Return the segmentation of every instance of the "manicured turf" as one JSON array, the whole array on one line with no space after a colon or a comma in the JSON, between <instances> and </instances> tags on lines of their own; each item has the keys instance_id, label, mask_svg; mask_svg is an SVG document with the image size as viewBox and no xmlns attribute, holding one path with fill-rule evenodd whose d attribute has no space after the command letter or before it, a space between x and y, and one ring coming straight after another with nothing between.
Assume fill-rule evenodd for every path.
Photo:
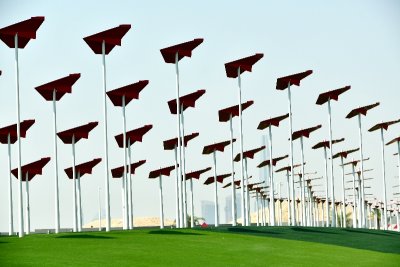
<instances>
[{"instance_id":1,"label":"manicured turf","mask_svg":"<svg viewBox=\"0 0 400 267\"><path fill-rule=\"evenodd\" d=\"M74 233L51 235L42 234L32 235L23 238L0 236L0 266L159 266L341 266L400 266L400 233L367 230L352 230L316 228L288 227L242 227L238 228L224 227L217 229L175 230L171 229L165 230L151 229L126 231Z\"/></svg>"}]
</instances>

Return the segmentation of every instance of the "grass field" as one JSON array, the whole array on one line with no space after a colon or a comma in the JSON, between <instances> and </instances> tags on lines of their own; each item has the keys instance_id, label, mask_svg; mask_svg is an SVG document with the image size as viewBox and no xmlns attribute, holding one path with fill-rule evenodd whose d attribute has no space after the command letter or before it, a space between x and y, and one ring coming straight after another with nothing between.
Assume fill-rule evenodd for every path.
<instances>
[{"instance_id":1,"label":"grass field","mask_svg":"<svg viewBox=\"0 0 400 267\"><path fill-rule=\"evenodd\" d=\"M145 229L128 231L96 232L52 234L39 234L27 236L21 239L14 237L0 236L0 266L341 266L400 266L400 233L369 230L364 230L288 227L243 227L237 228L223 227L216 229L169 229L165 230L153 229Z\"/></svg>"}]
</instances>

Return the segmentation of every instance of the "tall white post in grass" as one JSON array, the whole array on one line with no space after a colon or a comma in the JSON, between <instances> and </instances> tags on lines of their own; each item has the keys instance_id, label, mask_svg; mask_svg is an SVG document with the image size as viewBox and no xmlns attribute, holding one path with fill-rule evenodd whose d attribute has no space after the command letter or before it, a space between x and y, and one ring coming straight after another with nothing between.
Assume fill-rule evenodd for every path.
<instances>
[{"instance_id":1,"label":"tall white post in grass","mask_svg":"<svg viewBox=\"0 0 400 267\"><path fill-rule=\"evenodd\" d=\"M87 37L83 38L95 54L102 54L102 73L103 93L103 106L104 140L105 168L105 177L104 175L105 183L105 189L106 211L106 231L111 231L110 199L109 180L109 171L108 148L107 111L106 90L107 85L106 82L106 68L105 55L108 55L111 51L116 45L121 45L122 39L126 33L131 29L131 25L127 24L123 24L111 29L101 32L95 34Z\"/></svg>"},{"instance_id":2,"label":"tall white post in grass","mask_svg":"<svg viewBox=\"0 0 400 267\"><path fill-rule=\"evenodd\" d=\"M365 106L354 109L351 111L349 113L346 117L348 119L352 118L356 116L358 117L358 128L359 138L360 164L361 168L360 172L361 174L360 178L361 186L359 189L359 193L361 197L360 210L361 208L361 227L365 228L365 208L364 187L364 173L363 152L362 127L361 122L361 115L362 115L366 116L367 112L371 109L376 107L380 104L379 103L378 101L377 103L370 105Z\"/></svg>"},{"instance_id":3,"label":"tall white post in grass","mask_svg":"<svg viewBox=\"0 0 400 267\"><path fill-rule=\"evenodd\" d=\"M387 130L389 126L400 122L400 118L399 120L384 122L378 124L369 129L369 133L370 132L380 129L381 141L382 172L382 178L383 198L383 212L384 210L383 216L384 230L388 230L388 226L387 219L388 218L387 213L387 205L388 207L386 192L386 181L385 160L385 153L384 146L385 148L384 135L383 130Z\"/></svg>"}]
</instances>

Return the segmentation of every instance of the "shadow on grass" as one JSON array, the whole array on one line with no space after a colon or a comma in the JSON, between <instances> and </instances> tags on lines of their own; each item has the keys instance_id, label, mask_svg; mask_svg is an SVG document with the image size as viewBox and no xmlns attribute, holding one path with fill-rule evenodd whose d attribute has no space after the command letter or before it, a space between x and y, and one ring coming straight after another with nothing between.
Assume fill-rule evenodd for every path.
<instances>
[{"instance_id":1,"label":"shadow on grass","mask_svg":"<svg viewBox=\"0 0 400 267\"><path fill-rule=\"evenodd\" d=\"M230 227L226 229L230 232L239 233L249 234L262 235L278 235L282 233L270 231L264 230L258 230L250 228L240 228Z\"/></svg>"},{"instance_id":2,"label":"shadow on grass","mask_svg":"<svg viewBox=\"0 0 400 267\"><path fill-rule=\"evenodd\" d=\"M321 228L314 228L298 227L292 227L291 229L294 231L299 232L310 233L314 233L331 234L338 234L338 233L330 231L326 231L322 230L325 228L319 229Z\"/></svg>"},{"instance_id":3,"label":"shadow on grass","mask_svg":"<svg viewBox=\"0 0 400 267\"><path fill-rule=\"evenodd\" d=\"M370 234L374 235L387 236L398 236L400 238L399 234L394 232L384 231L374 231L374 232L366 230L360 229L343 229L343 231L345 231L355 233Z\"/></svg>"},{"instance_id":4,"label":"shadow on grass","mask_svg":"<svg viewBox=\"0 0 400 267\"><path fill-rule=\"evenodd\" d=\"M166 235L204 235L200 233L188 232L183 232L171 230L153 230L155 231L151 231L147 234L151 234Z\"/></svg>"},{"instance_id":5,"label":"shadow on grass","mask_svg":"<svg viewBox=\"0 0 400 267\"><path fill-rule=\"evenodd\" d=\"M208 228L207 231L216 232L221 232L264 237L278 238L290 240L304 241L332 245L354 248L379 252L388 253L400 254L400 233L376 230L358 229L323 228L319 227L220 227L218 228Z\"/></svg>"},{"instance_id":6,"label":"shadow on grass","mask_svg":"<svg viewBox=\"0 0 400 267\"><path fill-rule=\"evenodd\" d=\"M55 238L76 239L113 239L116 237L108 236L95 235L83 234L71 234L67 235L58 236Z\"/></svg>"}]
</instances>

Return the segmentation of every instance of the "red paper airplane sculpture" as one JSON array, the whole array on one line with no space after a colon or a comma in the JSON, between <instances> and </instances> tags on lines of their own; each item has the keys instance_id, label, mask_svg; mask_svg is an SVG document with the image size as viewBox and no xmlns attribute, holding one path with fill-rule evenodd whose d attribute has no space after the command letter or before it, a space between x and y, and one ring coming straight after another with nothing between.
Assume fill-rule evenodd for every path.
<instances>
[{"instance_id":1,"label":"red paper airplane sculpture","mask_svg":"<svg viewBox=\"0 0 400 267\"><path fill-rule=\"evenodd\" d=\"M84 40L89 46L93 51L96 54L102 54L102 44L104 40L105 46L105 53L107 56L116 45L121 46L121 41L125 34L130 30L131 26L131 25L127 24L123 24L111 29L103 31L99 33L83 38Z\"/></svg>"}]
</instances>

